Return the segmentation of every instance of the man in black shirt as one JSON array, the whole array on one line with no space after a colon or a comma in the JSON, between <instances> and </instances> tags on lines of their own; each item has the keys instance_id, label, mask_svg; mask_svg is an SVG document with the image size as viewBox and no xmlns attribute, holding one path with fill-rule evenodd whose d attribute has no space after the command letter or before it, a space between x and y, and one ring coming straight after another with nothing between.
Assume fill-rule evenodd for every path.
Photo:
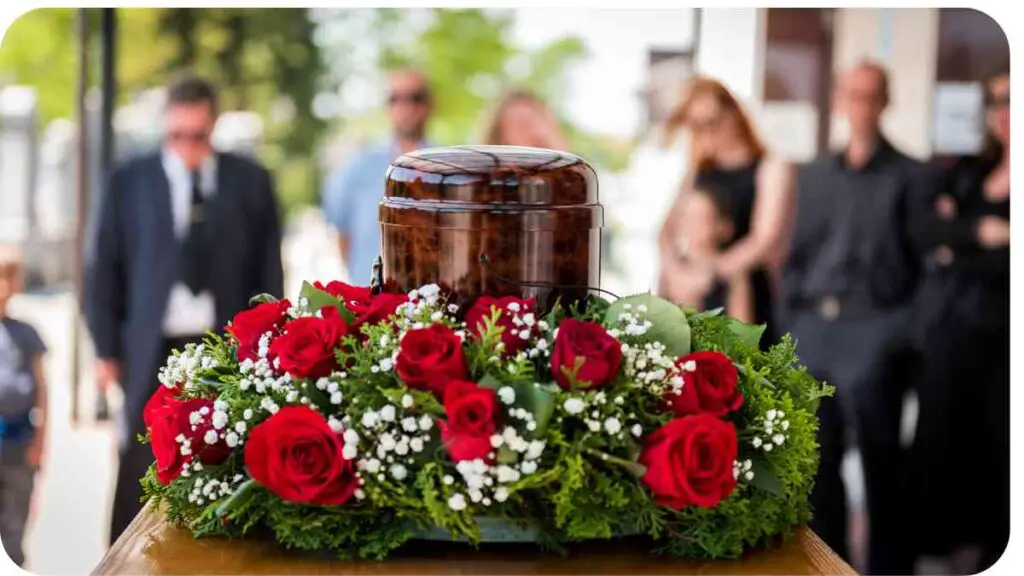
<instances>
[{"instance_id":1,"label":"man in black shirt","mask_svg":"<svg viewBox=\"0 0 1024 576\"><path fill-rule=\"evenodd\" d=\"M849 120L850 138L844 150L818 159L804 170L799 180L797 216L790 255L782 277L784 321L798 343L798 353L813 375L836 386L836 397L824 400L819 408L821 463L812 498L815 511L814 529L840 554L848 557L846 495L840 474L847 429L853 431L863 464L869 520L869 555L867 571L873 574L912 573L901 540L905 536L899 523L904 513L900 486L904 459L899 440L903 395L906 388L907 316L917 277L917 257L907 234L907 212L928 182L924 165L897 151L881 133L880 120L888 102L888 78L879 65L863 62L840 76L835 89L836 110Z\"/></svg>"}]
</instances>

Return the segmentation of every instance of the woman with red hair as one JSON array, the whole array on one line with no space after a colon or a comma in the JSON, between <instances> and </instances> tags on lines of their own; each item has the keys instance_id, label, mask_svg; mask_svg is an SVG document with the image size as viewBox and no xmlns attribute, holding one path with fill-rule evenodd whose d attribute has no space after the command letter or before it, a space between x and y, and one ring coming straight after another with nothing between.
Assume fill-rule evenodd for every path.
<instances>
[{"instance_id":1,"label":"woman with red hair","mask_svg":"<svg viewBox=\"0 0 1024 576\"><path fill-rule=\"evenodd\" d=\"M689 160L682 187L661 228L659 242L661 261L659 294L677 303L706 308L723 306L721 295L729 293L725 287L739 280L750 283L755 323L771 322L774 277L783 260L788 229L792 217L794 197L794 170L789 162L768 153L738 101L721 82L707 77L697 77L690 85L681 103L667 120L666 131L670 142L683 128L690 132ZM712 194L734 224L732 237L713 258L687 250L686 204L688 196L694 189ZM762 341L766 346L775 338L770 325Z\"/></svg>"}]
</instances>

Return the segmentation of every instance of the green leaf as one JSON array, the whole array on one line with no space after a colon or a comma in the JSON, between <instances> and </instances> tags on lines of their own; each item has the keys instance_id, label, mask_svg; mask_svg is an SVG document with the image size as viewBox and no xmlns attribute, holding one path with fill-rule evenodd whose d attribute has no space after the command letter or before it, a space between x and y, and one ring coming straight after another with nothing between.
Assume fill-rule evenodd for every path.
<instances>
[{"instance_id":1,"label":"green leaf","mask_svg":"<svg viewBox=\"0 0 1024 576\"><path fill-rule=\"evenodd\" d=\"M758 348L760 340L766 328L764 324L755 325L745 324L733 318L730 318L729 329L743 343L752 348Z\"/></svg>"},{"instance_id":2,"label":"green leaf","mask_svg":"<svg viewBox=\"0 0 1024 576\"><path fill-rule=\"evenodd\" d=\"M761 460L753 460L751 470L754 474L754 478L750 482L751 485L759 489L781 497L784 496L783 488L781 482L768 468Z\"/></svg>"},{"instance_id":3,"label":"green leaf","mask_svg":"<svg viewBox=\"0 0 1024 576\"><path fill-rule=\"evenodd\" d=\"M515 387L518 401L533 415L536 426L532 433L537 438L542 437L555 408L555 395L544 386L536 386L532 383L524 382Z\"/></svg>"},{"instance_id":4,"label":"green leaf","mask_svg":"<svg viewBox=\"0 0 1024 576\"><path fill-rule=\"evenodd\" d=\"M496 461L501 464L512 464L518 461L518 453L513 450L507 445L504 444L498 448Z\"/></svg>"},{"instance_id":5,"label":"green leaf","mask_svg":"<svg viewBox=\"0 0 1024 576\"><path fill-rule=\"evenodd\" d=\"M481 387L490 389L497 390L503 386L503 383L493 376L487 374L480 379L477 384Z\"/></svg>"},{"instance_id":6,"label":"green leaf","mask_svg":"<svg viewBox=\"0 0 1024 576\"><path fill-rule=\"evenodd\" d=\"M333 306L337 308L341 316L346 323L352 323L355 319L355 315L342 303L340 299L326 292L315 287L307 281L303 283L300 293L300 297L307 300L309 310L316 311L327 306Z\"/></svg>"},{"instance_id":7,"label":"green leaf","mask_svg":"<svg viewBox=\"0 0 1024 576\"><path fill-rule=\"evenodd\" d=\"M693 310L693 314L686 310L685 313L690 321L702 320L708 318L719 316L723 314L725 308L720 307L702 311Z\"/></svg>"},{"instance_id":8,"label":"green leaf","mask_svg":"<svg viewBox=\"0 0 1024 576\"><path fill-rule=\"evenodd\" d=\"M259 304L266 303L275 303L280 300L275 296L267 293L262 293L252 297L249 301L249 307L255 306Z\"/></svg>"},{"instance_id":9,"label":"green leaf","mask_svg":"<svg viewBox=\"0 0 1024 576\"><path fill-rule=\"evenodd\" d=\"M620 326L619 315L626 311L625 304L631 304L631 312L636 313L639 306L646 306L645 318L652 323L652 327L647 331L646 335L649 339L658 341L665 345L667 353L674 356L682 356L690 353L691 339L691 331L686 316L679 307L664 299L651 294L639 294L619 299L610 305L605 317L605 325L610 326Z\"/></svg>"},{"instance_id":10,"label":"green leaf","mask_svg":"<svg viewBox=\"0 0 1024 576\"><path fill-rule=\"evenodd\" d=\"M601 297L593 296L586 299L586 311L588 316L592 316L596 318L603 317L612 303Z\"/></svg>"},{"instance_id":11,"label":"green leaf","mask_svg":"<svg viewBox=\"0 0 1024 576\"><path fill-rule=\"evenodd\" d=\"M219 387L223 385L223 382L217 379L211 378L205 375L201 375L203 376L198 376L194 379L197 383L214 387Z\"/></svg>"},{"instance_id":12,"label":"green leaf","mask_svg":"<svg viewBox=\"0 0 1024 576\"><path fill-rule=\"evenodd\" d=\"M255 484L254 480L250 478L241 484L236 489L233 494L216 508L215 515L218 517L222 517L239 505Z\"/></svg>"}]
</instances>

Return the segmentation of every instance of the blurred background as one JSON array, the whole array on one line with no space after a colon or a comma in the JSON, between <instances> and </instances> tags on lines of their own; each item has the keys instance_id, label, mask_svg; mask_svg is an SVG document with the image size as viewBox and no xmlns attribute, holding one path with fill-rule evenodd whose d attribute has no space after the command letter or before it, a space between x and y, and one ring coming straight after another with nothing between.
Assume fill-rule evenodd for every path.
<instances>
[{"instance_id":1,"label":"blurred background","mask_svg":"<svg viewBox=\"0 0 1024 576\"><path fill-rule=\"evenodd\" d=\"M319 204L326 176L362 145L386 134L386 69L414 65L429 76L437 105L428 130L433 143L454 144L477 142L487 108L506 88L524 86L539 94L555 112L571 148L598 169L606 217L601 286L618 294L649 290L657 282L657 229L686 167L684 145L662 147L658 127L697 71L720 78L751 112L769 148L801 164L845 139L844 124L832 117L829 98L833 73L867 56L885 64L894 80L892 102L884 120L885 131L899 148L922 159L970 153L980 146L982 104L971 87L984 63L1007 49L1004 34L988 16L970 9L757 9L593 10L579 9L353 10L297 9L44 9L25 14L9 28L0 46L0 242L19 244L27 265L27 291L12 302L12 313L35 324L46 342L51 411L49 451L35 498L26 549L30 569L39 573L78 573L90 570L106 551L107 508L116 456L110 422L98 420L88 339L78 317L75 288L85 228L109 167L121 159L159 145L165 83L174 72L187 67L218 82L224 111L213 138L218 148L254 155L273 172L286 218L284 254L288 294L303 280L347 278Z\"/></svg>"}]
</instances>

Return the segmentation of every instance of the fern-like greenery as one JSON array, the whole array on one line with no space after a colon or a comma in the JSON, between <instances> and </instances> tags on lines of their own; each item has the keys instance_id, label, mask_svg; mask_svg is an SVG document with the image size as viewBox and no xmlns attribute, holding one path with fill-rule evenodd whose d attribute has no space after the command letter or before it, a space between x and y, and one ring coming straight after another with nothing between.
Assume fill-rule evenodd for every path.
<instances>
[{"instance_id":1,"label":"fern-like greenery","mask_svg":"<svg viewBox=\"0 0 1024 576\"><path fill-rule=\"evenodd\" d=\"M342 558L381 559L410 540L436 529L476 545L481 539L477 518L501 518L513 529L531 530L542 549L561 552L573 541L642 535L650 540L652 550L691 558L734 558L747 549L764 546L812 518L808 499L818 464L816 407L819 399L832 393L800 367L791 338L763 352L758 345L761 329L715 313L674 312L650 316L667 349L725 353L739 370L743 407L729 415L739 438L739 465L749 460L750 479L741 478L736 488L713 508L692 506L677 510L656 504L642 479L643 467L636 461L645 436L672 418L659 409L661 400L621 372L601 390L564 390L553 384L550 351L559 322L566 316L598 321L610 330L620 329L621 305L596 300L575 309L556 308L536 323L529 354L503 355L498 310L486 322L483 334L474 337L439 298L418 307L409 306L385 323L361 326L360 334L346 336L336 352L342 370L321 382L297 380L280 387L254 388L252 372L236 360L236 341L211 334L201 348L191 347L182 353L208 361L195 363L187 372L181 397L219 399L228 415L228 431L245 422L241 442L221 464L190 469L167 484L161 483L153 466L141 481L146 496L168 521L192 531L198 537L273 537L285 548L330 551ZM526 441L545 444L533 470L503 482L508 496L452 507L452 498L467 491L434 426L423 449L403 460L407 475L361 473L360 498L335 507L287 502L251 479L243 458L247 433L273 415L268 406L306 405L355 429L368 412L397 409L395 420L445 419L445 407L431 392L408 389L392 368L402 331L435 322L445 323L464 334L466 363L473 381L515 397L514 402L502 404L504 422ZM784 413L787 424L785 442L769 452L754 446L768 413ZM345 303L308 285L290 317L314 315L323 302L344 309ZM359 458L373 454L380 438L360 430ZM496 450L497 461L522 468L522 455L506 449ZM631 297L634 306L655 310L666 303L649 295ZM595 431L588 421L609 421L621 422L622 432ZM232 490L202 496L201 485L224 480ZM565 408L571 399L585 399L586 413L575 414ZM622 337L624 342L650 342L643 334ZM332 402L333 391L341 392L344 402Z\"/></svg>"}]
</instances>

